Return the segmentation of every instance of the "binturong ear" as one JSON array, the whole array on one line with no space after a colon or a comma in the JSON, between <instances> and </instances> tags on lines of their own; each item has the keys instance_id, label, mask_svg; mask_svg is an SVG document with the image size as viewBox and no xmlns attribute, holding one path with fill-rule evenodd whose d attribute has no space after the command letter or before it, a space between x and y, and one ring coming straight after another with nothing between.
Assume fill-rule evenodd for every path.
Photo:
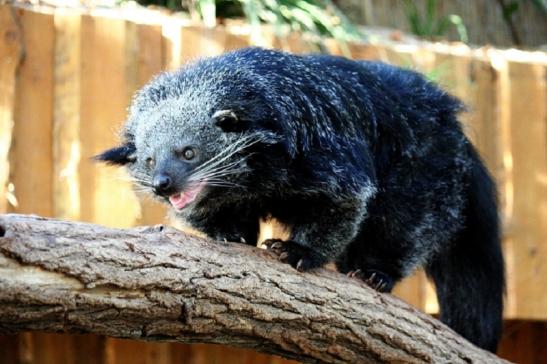
<instances>
[{"instance_id":1,"label":"binturong ear","mask_svg":"<svg viewBox=\"0 0 547 364\"><path fill-rule=\"evenodd\" d=\"M124 145L107 150L98 155L94 156L93 159L97 161L104 162L110 165L120 165L120 166L135 162L136 160L136 146L132 143L126 143Z\"/></svg>"},{"instance_id":2,"label":"binturong ear","mask_svg":"<svg viewBox=\"0 0 547 364\"><path fill-rule=\"evenodd\" d=\"M239 132L243 131L243 123L232 110L221 110L215 112L212 117L212 121L215 125L219 127L225 132Z\"/></svg>"}]
</instances>

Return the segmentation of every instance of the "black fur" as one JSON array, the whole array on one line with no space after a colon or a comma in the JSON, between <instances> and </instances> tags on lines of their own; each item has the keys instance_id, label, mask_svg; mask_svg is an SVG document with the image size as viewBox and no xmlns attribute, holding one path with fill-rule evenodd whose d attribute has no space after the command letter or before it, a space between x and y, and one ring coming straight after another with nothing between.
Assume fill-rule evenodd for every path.
<instances>
[{"instance_id":1,"label":"black fur","mask_svg":"<svg viewBox=\"0 0 547 364\"><path fill-rule=\"evenodd\" d=\"M94 156L95 161L101 161L111 165L126 165L126 164L134 161L136 159L132 158L132 157L136 151L136 149L133 143L127 143L127 144L107 150L98 155Z\"/></svg>"},{"instance_id":2,"label":"black fur","mask_svg":"<svg viewBox=\"0 0 547 364\"><path fill-rule=\"evenodd\" d=\"M494 184L462 130L456 114L464 109L460 102L417 73L375 62L355 61L324 55L297 56L275 51L250 48L203 60L174 72L160 75L136 95L125 130L126 143L136 147L137 161L128 160L124 149L113 149L99 159L126 165L144 187L158 174L169 176L176 195L159 195L164 202L199 190L199 196L175 212L185 221L212 237L257 244L258 218L272 216L291 227L291 236L288 242L273 241L267 244L280 252L280 258L303 271L335 261L340 271L362 278L379 290L390 291L395 283L422 265L435 282L441 307L441 319L478 346L494 351L500 335L504 278ZM179 151L195 147L197 158L182 162ZM220 160L214 175L209 169Z\"/></svg>"}]
</instances>

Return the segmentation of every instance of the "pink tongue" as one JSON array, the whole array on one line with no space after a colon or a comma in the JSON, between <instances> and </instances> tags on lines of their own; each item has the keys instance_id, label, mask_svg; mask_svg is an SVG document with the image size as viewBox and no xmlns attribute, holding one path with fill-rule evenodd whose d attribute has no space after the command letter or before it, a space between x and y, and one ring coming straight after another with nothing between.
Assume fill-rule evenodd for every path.
<instances>
[{"instance_id":1,"label":"pink tongue","mask_svg":"<svg viewBox=\"0 0 547 364\"><path fill-rule=\"evenodd\" d=\"M195 199L201 190L203 186L199 185L186 191L175 195L170 196L169 199L170 203L177 209L182 209L188 204L195 200Z\"/></svg>"}]
</instances>

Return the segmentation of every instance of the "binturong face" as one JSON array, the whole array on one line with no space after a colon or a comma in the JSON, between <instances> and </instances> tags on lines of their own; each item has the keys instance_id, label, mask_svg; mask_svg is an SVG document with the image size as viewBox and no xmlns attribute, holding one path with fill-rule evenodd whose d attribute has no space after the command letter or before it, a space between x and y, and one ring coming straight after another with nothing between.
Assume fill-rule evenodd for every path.
<instances>
[{"instance_id":1,"label":"binturong face","mask_svg":"<svg viewBox=\"0 0 547 364\"><path fill-rule=\"evenodd\" d=\"M237 67L221 58L209 58L188 65L176 71L161 73L136 93L130 108L129 116L122 130L122 142L120 146L107 150L94 158L99 161L126 167L138 190L149 192L164 202L168 203L179 213L184 214L209 201L214 204L241 200L242 196L255 196L278 190L287 179L287 164L295 155L292 141L294 134L283 127L286 123L280 122L284 115L278 105L284 105L268 95L272 94L265 82L257 82L257 76L243 67Z\"/></svg>"},{"instance_id":2,"label":"binturong face","mask_svg":"<svg viewBox=\"0 0 547 364\"><path fill-rule=\"evenodd\" d=\"M170 204L178 213L204 201L214 193L220 193L224 198L241 192L241 188L248 189L252 175L252 159L266 147L275 143L275 136L271 133L243 128L244 121L239 118L235 109L189 108L177 98L164 100L151 110L133 112L124 129L124 143L120 146L107 150L94 158L109 164L126 166L133 181L139 189L151 193L162 201Z\"/></svg>"}]
</instances>

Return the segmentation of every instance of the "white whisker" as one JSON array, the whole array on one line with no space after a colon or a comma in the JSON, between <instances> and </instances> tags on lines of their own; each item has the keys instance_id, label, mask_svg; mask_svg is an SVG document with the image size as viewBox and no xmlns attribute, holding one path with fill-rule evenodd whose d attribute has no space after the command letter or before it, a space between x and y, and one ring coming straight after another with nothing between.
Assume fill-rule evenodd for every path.
<instances>
[{"instance_id":1,"label":"white whisker","mask_svg":"<svg viewBox=\"0 0 547 364\"><path fill-rule=\"evenodd\" d=\"M239 140L210 159L199 167L195 172L196 173L209 169L214 168L231 157L235 154L257 143L262 139L255 139L251 136L245 137Z\"/></svg>"}]
</instances>

